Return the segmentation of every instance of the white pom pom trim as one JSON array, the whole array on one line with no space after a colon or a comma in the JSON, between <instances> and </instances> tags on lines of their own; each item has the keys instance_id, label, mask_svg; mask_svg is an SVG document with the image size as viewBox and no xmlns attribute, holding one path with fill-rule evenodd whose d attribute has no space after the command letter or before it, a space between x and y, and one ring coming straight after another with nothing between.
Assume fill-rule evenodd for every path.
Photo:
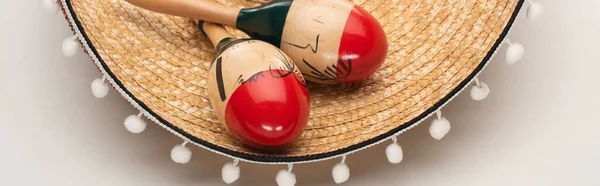
<instances>
[{"instance_id":1,"label":"white pom pom trim","mask_svg":"<svg viewBox=\"0 0 600 186\"><path fill-rule=\"evenodd\" d=\"M142 114L141 112L137 115L131 115L126 118L124 122L124 125L127 130L132 133L137 134L138 134L142 132L146 129L147 125L147 123L141 118Z\"/></svg>"},{"instance_id":2,"label":"white pom pom trim","mask_svg":"<svg viewBox=\"0 0 600 186\"><path fill-rule=\"evenodd\" d=\"M394 136L392 138L392 144L388 145L386 149L386 156L389 162L393 164L396 164L400 163L403 159L403 152L401 146L397 144L397 138L398 137Z\"/></svg>"},{"instance_id":3,"label":"white pom pom trim","mask_svg":"<svg viewBox=\"0 0 600 186\"><path fill-rule=\"evenodd\" d=\"M240 168L236 165L239 163L239 159L235 159L233 163L228 163L223 166L222 171L222 179L226 184L230 184L233 183L239 179L240 175Z\"/></svg>"},{"instance_id":4,"label":"white pom pom trim","mask_svg":"<svg viewBox=\"0 0 600 186\"><path fill-rule=\"evenodd\" d=\"M71 57L75 55L76 54L80 44L78 35L76 35L65 39L62 44L62 51L64 56Z\"/></svg>"},{"instance_id":5,"label":"white pom pom trim","mask_svg":"<svg viewBox=\"0 0 600 186\"><path fill-rule=\"evenodd\" d=\"M471 98L476 101L480 101L486 99L490 92L490 89L488 85L482 82L476 77L475 80L475 84L472 88L470 92Z\"/></svg>"},{"instance_id":6,"label":"white pom pom trim","mask_svg":"<svg viewBox=\"0 0 600 186\"><path fill-rule=\"evenodd\" d=\"M538 18L541 14L543 14L544 9L542 5L539 3L533 2L532 0L528 0L529 4L529 6L527 10L526 15L529 20L534 20Z\"/></svg>"},{"instance_id":7,"label":"white pom pom trim","mask_svg":"<svg viewBox=\"0 0 600 186\"><path fill-rule=\"evenodd\" d=\"M506 63L511 64L513 64L521 60L523 56L525 51L524 47L520 44L516 42L512 42L508 39L506 39L505 42L509 45L506 51L505 56Z\"/></svg>"},{"instance_id":8,"label":"white pom pom trim","mask_svg":"<svg viewBox=\"0 0 600 186\"><path fill-rule=\"evenodd\" d=\"M46 12L50 13L55 14L59 11L60 7L59 8L58 0L43 0L42 4Z\"/></svg>"},{"instance_id":9,"label":"white pom pom trim","mask_svg":"<svg viewBox=\"0 0 600 186\"><path fill-rule=\"evenodd\" d=\"M99 98L103 98L107 96L110 89L109 85L106 82L105 84L106 77L102 77L104 78L98 78L94 80L91 84L91 90L94 97Z\"/></svg>"},{"instance_id":10,"label":"white pom pom trim","mask_svg":"<svg viewBox=\"0 0 600 186\"><path fill-rule=\"evenodd\" d=\"M276 182L278 186L294 186L296 183L296 178L294 174L292 173L293 165L294 164L288 164L288 169L286 170L280 170L277 174L276 178Z\"/></svg>"},{"instance_id":11,"label":"white pom pom trim","mask_svg":"<svg viewBox=\"0 0 600 186\"><path fill-rule=\"evenodd\" d=\"M185 145L189 142L187 141L186 141L180 145L177 145L173 147L170 154L173 161L180 164L184 164L188 163L191 159L192 154L191 150L187 147Z\"/></svg>"},{"instance_id":12,"label":"white pom pom trim","mask_svg":"<svg viewBox=\"0 0 600 186\"><path fill-rule=\"evenodd\" d=\"M438 118L434 119L429 129L430 134L433 138L437 140L441 140L450 130L451 126L450 127L450 122L445 118L441 116L441 111L438 110L436 113L437 117Z\"/></svg>"},{"instance_id":13,"label":"white pom pom trim","mask_svg":"<svg viewBox=\"0 0 600 186\"><path fill-rule=\"evenodd\" d=\"M332 170L332 176L334 180L335 183L338 184L346 182L349 179L350 173L349 167L345 164L346 156L347 155L343 155L342 157L342 161L334 166Z\"/></svg>"}]
</instances>

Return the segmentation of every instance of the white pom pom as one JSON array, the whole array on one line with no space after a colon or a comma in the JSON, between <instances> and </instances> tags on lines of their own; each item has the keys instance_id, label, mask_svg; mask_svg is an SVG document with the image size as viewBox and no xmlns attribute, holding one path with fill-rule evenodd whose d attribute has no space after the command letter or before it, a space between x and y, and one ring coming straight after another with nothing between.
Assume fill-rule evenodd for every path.
<instances>
[{"instance_id":1,"label":"white pom pom","mask_svg":"<svg viewBox=\"0 0 600 186\"><path fill-rule=\"evenodd\" d=\"M46 12L55 14L56 13L58 12L60 8L58 3L57 0L43 0L42 4Z\"/></svg>"},{"instance_id":2,"label":"white pom pom","mask_svg":"<svg viewBox=\"0 0 600 186\"><path fill-rule=\"evenodd\" d=\"M189 162L191 158L192 154L191 150L187 147L185 147L185 143L183 144L174 146L171 151L171 157L174 162L182 164L185 164Z\"/></svg>"},{"instance_id":3,"label":"white pom pom","mask_svg":"<svg viewBox=\"0 0 600 186\"><path fill-rule=\"evenodd\" d=\"M232 163L228 163L223 166L222 171L222 177L223 181L227 184L230 184L234 182L239 179L240 173L240 168L234 164L236 164L236 162Z\"/></svg>"},{"instance_id":4,"label":"white pom pom","mask_svg":"<svg viewBox=\"0 0 600 186\"><path fill-rule=\"evenodd\" d=\"M528 8L526 14L526 15L529 20L533 20L539 17L543 12L543 6L539 3L531 3Z\"/></svg>"},{"instance_id":5,"label":"white pom pom","mask_svg":"<svg viewBox=\"0 0 600 186\"><path fill-rule=\"evenodd\" d=\"M93 81L91 85L91 89L93 94L96 98L101 98L106 97L108 93L110 88L108 84L105 83L103 79L98 78Z\"/></svg>"},{"instance_id":6,"label":"white pom pom","mask_svg":"<svg viewBox=\"0 0 600 186\"><path fill-rule=\"evenodd\" d=\"M291 172L291 168L287 169L289 170L280 170L277 175L276 178L276 182L278 186L294 186L296 183L296 179L295 175Z\"/></svg>"},{"instance_id":7,"label":"white pom pom","mask_svg":"<svg viewBox=\"0 0 600 186\"><path fill-rule=\"evenodd\" d=\"M449 131L451 127L450 124L450 123L446 118L442 117L437 117L439 118L434 119L429 129L430 134L433 138L437 140L441 140Z\"/></svg>"},{"instance_id":8,"label":"white pom pom","mask_svg":"<svg viewBox=\"0 0 600 186\"><path fill-rule=\"evenodd\" d=\"M146 128L147 124L141 117L141 115L130 115L125 119L124 124L125 128L130 132L136 134L143 132Z\"/></svg>"},{"instance_id":9,"label":"white pom pom","mask_svg":"<svg viewBox=\"0 0 600 186\"><path fill-rule=\"evenodd\" d=\"M403 159L403 152L401 146L395 143L388 145L386 149L386 155L389 162L393 164L397 164L401 162Z\"/></svg>"},{"instance_id":10,"label":"white pom pom","mask_svg":"<svg viewBox=\"0 0 600 186\"><path fill-rule=\"evenodd\" d=\"M63 55L69 57L71 57L75 55L76 54L79 47L79 44L77 36L73 36L68 38L63 41L62 46Z\"/></svg>"},{"instance_id":11,"label":"white pom pom","mask_svg":"<svg viewBox=\"0 0 600 186\"><path fill-rule=\"evenodd\" d=\"M517 43L510 43L508 49L507 48L505 59L506 59L506 63L511 64L513 64L521 60L524 54L524 48L521 44Z\"/></svg>"},{"instance_id":12,"label":"white pom pom","mask_svg":"<svg viewBox=\"0 0 600 186\"><path fill-rule=\"evenodd\" d=\"M344 163L343 162L335 165L332 170L332 175L335 183L339 184L344 182L348 180L350 175L350 171L348 166Z\"/></svg>"},{"instance_id":13,"label":"white pom pom","mask_svg":"<svg viewBox=\"0 0 600 186\"><path fill-rule=\"evenodd\" d=\"M471 90L470 92L472 100L479 101L484 100L489 94L490 93L490 89L488 85L482 82L480 82L479 85L474 85Z\"/></svg>"}]
</instances>

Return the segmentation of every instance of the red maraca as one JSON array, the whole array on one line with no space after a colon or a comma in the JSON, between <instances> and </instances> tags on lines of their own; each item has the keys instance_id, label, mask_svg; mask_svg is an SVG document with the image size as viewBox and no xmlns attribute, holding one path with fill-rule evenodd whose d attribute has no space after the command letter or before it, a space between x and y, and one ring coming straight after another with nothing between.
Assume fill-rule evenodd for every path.
<instances>
[{"instance_id":1,"label":"red maraca","mask_svg":"<svg viewBox=\"0 0 600 186\"><path fill-rule=\"evenodd\" d=\"M127 0L135 5L155 11L227 25L234 26L243 31L253 38L265 41L282 49L298 66L308 80L323 83L345 83L358 81L372 75L384 62L388 49L386 36L379 22L371 15L362 8L346 0L275 0L259 7L244 9L225 6L204 0Z\"/></svg>"},{"instance_id":2,"label":"red maraca","mask_svg":"<svg viewBox=\"0 0 600 186\"><path fill-rule=\"evenodd\" d=\"M208 85L210 101L221 123L224 123L229 131L245 143L261 149L270 149L288 144L298 137L303 131L307 124L309 116L309 99L305 81L299 70L283 52L271 44L256 39L233 39L222 26L211 23L205 22L199 26L216 47L216 56L209 69Z\"/></svg>"}]
</instances>

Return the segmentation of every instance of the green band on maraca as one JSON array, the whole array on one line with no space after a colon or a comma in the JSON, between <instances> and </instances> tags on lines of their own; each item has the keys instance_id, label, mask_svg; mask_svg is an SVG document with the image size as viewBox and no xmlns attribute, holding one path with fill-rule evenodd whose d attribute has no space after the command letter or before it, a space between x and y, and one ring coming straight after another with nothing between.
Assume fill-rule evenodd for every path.
<instances>
[{"instance_id":1,"label":"green band on maraca","mask_svg":"<svg viewBox=\"0 0 600 186\"><path fill-rule=\"evenodd\" d=\"M216 47L215 55L213 58L220 55L224 50L237 43L243 42L244 41L251 40L251 38L247 38L235 39L230 37L226 37L219 41ZM199 20L198 23L198 28L201 33L205 36L206 36L206 33L204 32L203 25L204 21L203 20ZM211 65L213 61L214 62L213 60L211 63Z\"/></svg>"},{"instance_id":2,"label":"green band on maraca","mask_svg":"<svg viewBox=\"0 0 600 186\"><path fill-rule=\"evenodd\" d=\"M228 38L225 38L220 41L219 42L216 47L216 53L214 57L218 56L224 51L228 48L238 43L245 42L243 41L254 40L251 38L245 38L235 39L230 37L226 37ZM212 62L211 63L212 65Z\"/></svg>"},{"instance_id":3,"label":"green band on maraca","mask_svg":"<svg viewBox=\"0 0 600 186\"><path fill-rule=\"evenodd\" d=\"M292 3L292 0L273 0L273 1L258 7L245 9L240 10L237 20L236 27L243 31L251 37L257 39L267 42L280 48L282 34L289 9Z\"/></svg>"},{"instance_id":4,"label":"green band on maraca","mask_svg":"<svg viewBox=\"0 0 600 186\"><path fill-rule=\"evenodd\" d=\"M197 25L202 35L206 36L206 33L204 32L203 25L204 21L203 20L199 20L198 23L198 25Z\"/></svg>"}]
</instances>

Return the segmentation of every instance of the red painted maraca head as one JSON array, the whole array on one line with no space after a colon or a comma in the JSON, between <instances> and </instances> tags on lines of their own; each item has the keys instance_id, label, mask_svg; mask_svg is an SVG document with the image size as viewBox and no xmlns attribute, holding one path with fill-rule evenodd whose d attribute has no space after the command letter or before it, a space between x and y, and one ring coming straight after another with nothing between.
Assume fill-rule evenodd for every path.
<instances>
[{"instance_id":1,"label":"red painted maraca head","mask_svg":"<svg viewBox=\"0 0 600 186\"><path fill-rule=\"evenodd\" d=\"M387 54L388 46L386 35L378 21L374 17L359 6L355 6L351 11L344 28L339 49L339 57L340 61L348 63L351 62L351 65L340 63L337 64L338 69L343 69L345 65L353 67L351 71L346 74L339 71L337 74L344 74L347 76L338 78L337 81L341 83L346 83L358 81L366 78L373 74L384 62Z\"/></svg>"}]
</instances>

